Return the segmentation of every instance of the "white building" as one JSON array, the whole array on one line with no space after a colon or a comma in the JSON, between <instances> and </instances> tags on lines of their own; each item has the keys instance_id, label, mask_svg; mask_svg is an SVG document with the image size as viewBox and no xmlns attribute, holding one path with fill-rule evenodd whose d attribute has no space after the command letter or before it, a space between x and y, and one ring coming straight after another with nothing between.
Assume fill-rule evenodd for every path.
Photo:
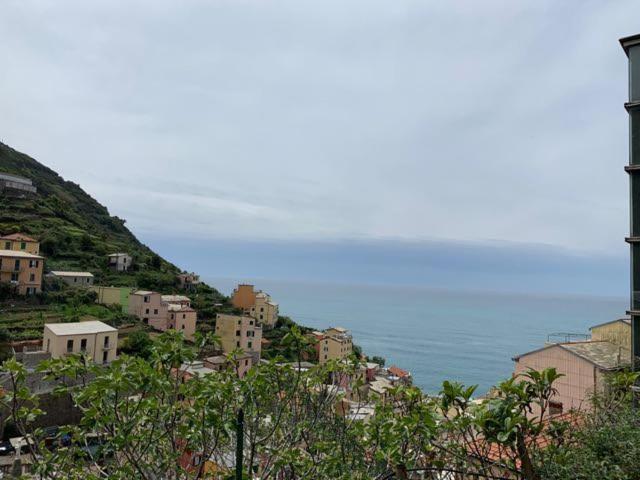
<instances>
[{"instance_id":1,"label":"white building","mask_svg":"<svg viewBox=\"0 0 640 480\"><path fill-rule=\"evenodd\" d=\"M70 354L84 354L92 358L95 363L105 364L115 360L118 341L118 330L100 321L85 321L83 322L44 324L43 349L51 354L52 358L60 358Z\"/></svg>"}]
</instances>

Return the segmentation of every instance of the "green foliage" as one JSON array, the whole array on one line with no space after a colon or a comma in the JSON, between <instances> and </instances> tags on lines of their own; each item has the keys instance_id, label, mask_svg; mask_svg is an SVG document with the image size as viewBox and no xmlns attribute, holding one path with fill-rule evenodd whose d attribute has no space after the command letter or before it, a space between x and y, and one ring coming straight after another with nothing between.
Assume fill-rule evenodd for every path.
<instances>
[{"instance_id":1,"label":"green foliage","mask_svg":"<svg viewBox=\"0 0 640 480\"><path fill-rule=\"evenodd\" d=\"M121 353L139 357L146 359L150 358L152 353L153 341L147 332L143 331L136 331L128 336L124 344L120 349Z\"/></svg>"},{"instance_id":2,"label":"green foliage","mask_svg":"<svg viewBox=\"0 0 640 480\"><path fill-rule=\"evenodd\" d=\"M370 356L370 361L384 367L386 363L386 359L384 357L378 356L372 356L371 358Z\"/></svg>"}]
</instances>

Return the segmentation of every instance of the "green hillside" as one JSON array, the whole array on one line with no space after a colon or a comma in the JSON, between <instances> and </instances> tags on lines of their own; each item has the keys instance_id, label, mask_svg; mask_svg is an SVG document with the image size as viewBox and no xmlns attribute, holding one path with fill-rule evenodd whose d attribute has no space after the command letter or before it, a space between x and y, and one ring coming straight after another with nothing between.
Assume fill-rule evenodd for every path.
<instances>
[{"instance_id":1,"label":"green hillside","mask_svg":"<svg viewBox=\"0 0 640 480\"><path fill-rule=\"evenodd\" d=\"M73 182L64 179L54 171L28 156L0 143L0 172L14 174L30 179L38 190L37 194L22 198L0 193L0 234L22 232L41 240L41 253L46 257L45 270L78 270L89 271L95 275L96 284L131 286L162 291L168 293L177 289L177 274L181 269L162 258L141 242L126 228L124 220L110 214L108 210ZM108 269L107 254L124 251L134 257L134 265L131 272L117 273ZM203 285L201 290L195 295L195 302L205 309L217 303L226 303L226 298L215 290Z\"/></svg>"}]
</instances>

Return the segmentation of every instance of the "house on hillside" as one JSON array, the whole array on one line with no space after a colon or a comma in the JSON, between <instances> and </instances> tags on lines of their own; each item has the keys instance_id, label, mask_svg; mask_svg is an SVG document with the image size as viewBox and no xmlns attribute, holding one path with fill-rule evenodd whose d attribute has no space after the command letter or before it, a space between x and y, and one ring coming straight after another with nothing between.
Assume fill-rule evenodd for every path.
<instances>
[{"instance_id":1,"label":"house on hillside","mask_svg":"<svg viewBox=\"0 0 640 480\"><path fill-rule=\"evenodd\" d=\"M139 290L131 293L128 306L128 313L136 316L146 324L150 325L159 330L166 330L166 324L168 308L167 303L163 302L161 294L156 292L150 291Z\"/></svg>"},{"instance_id":2,"label":"house on hillside","mask_svg":"<svg viewBox=\"0 0 640 480\"><path fill-rule=\"evenodd\" d=\"M110 268L116 271L120 272L124 272L128 271L132 264L133 260L131 256L126 253L115 253L108 255L108 264Z\"/></svg>"},{"instance_id":3,"label":"house on hillside","mask_svg":"<svg viewBox=\"0 0 640 480\"><path fill-rule=\"evenodd\" d=\"M89 272L71 271L52 271L44 276L48 279L58 279L62 281L71 286L82 287L88 287L93 285L94 279L94 275Z\"/></svg>"},{"instance_id":4,"label":"house on hillside","mask_svg":"<svg viewBox=\"0 0 640 480\"><path fill-rule=\"evenodd\" d=\"M316 350L319 364L324 364L332 360L340 360L349 356L353 351L352 335L347 330L341 327L332 327L322 332L314 331L311 335L316 342Z\"/></svg>"},{"instance_id":5,"label":"house on hillside","mask_svg":"<svg viewBox=\"0 0 640 480\"><path fill-rule=\"evenodd\" d=\"M0 237L0 248L6 250L23 251L31 254L38 255L40 246L39 241L31 237L21 233L16 233L12 234L6 235Z\"/></svg>"},{"instance_id":6,"label":"house on hillside","mask_svg":"<svg viewBox=\"0 0 640 480\"><path fill-rule=\"evenodd\" d=\"M550 406L550 415L581 409L587 410L591 409L590 398L595 393L602 392L606 385L607 376L613 373L631 367L630 351L625 347L606 341L584 341L552 344L514 357L515 367L513 375L518 376L524 374L530 369L541 370L552 367L563 376L556 381L554 385L557 390L557 394L553 396Z\"/></svg>"},{"instance_id":7,"label":"house on hillside","mask_svg":"<svg viewBox=\"0 0 640 480\"><path fill-rule=\"evenodd\" d=\"M163 331L170 329L174 329L183 333L185 339L193 342L196 329L197 317L197 313L194 309L187 305L168 303L167 306L167 321L159 329Z\"/></svg>"},{"instance_id":8,"label":"house on hillside","mask_svg":"<svg viewBox=\"0 0 640 480\"><path fill-rule=\"evenodd\" d=\"M244 314L252 317L260 322L264 326L269 327L273 327L277 321L279 313L278 304L272 301L271 297L266 293L260 290L256 291L253 285L249 284L239 284L234 290L231 297L231 302L234 307L242 309Z\"/></svg>"},{"instance_id":9,"label":"house on hillside","mask_svg":"<svg viewBox=\"0 0 640 480\"><path fill-rule=\"evenodd\" d=\"M37 188L33 185L32 180L14 174L0 173L0 193L5 193L14 196L21 197L37 193Z\"/></svg>"},{"instance_id":10,"label":"house on hillside","mask_svg":"<svg viewBox=\"0 0 640 480\"><path fill-rule=\"evenodd\" d=\"M0 250L0 283L10 284L20 295L29 295L41 292L44 261L43 257L20 250L13 250Z\"/></svg>"},{"instance_id":11,"label":"house on hillside","mask_svg":"<svg viewBox=\"0 0 640 480\"><path fill-rule=\"evenodd\" d=\"M242 351L251 355L252 359L252 365L256 364L260 361L261 349L262 327L259 326L257 321L252 317L221 314L217 314L215 332L220 338L221 345L225 353L230 353L237 349L241 349Z\"/></svg>"},{"instance_id":12,"label":"house on hillside","mask_svg":"<svg viewBox=\"0 0 640 480\"><path fill-rule=\"evenodd\" d=\"M95 363L105 364L115 360L118 341L117 329L99 321L86 321L82 322L44 324L43 347L45 351L51 354L52 358L61 358L70 354L84 354L92 358Z\"/></svg>"},{"instance_id":13,"label":"house on hillside","mask_svg":"<svg viewBox=\"0 0 640 480\"><path fill-rule=\"evenodd\" d=\"M186 290L193 290L200 282L199 276L194 273L188 273L184 272L186 273L181 273L177 275L178 282L181 289Z\"/></svg>"}]
</instances>

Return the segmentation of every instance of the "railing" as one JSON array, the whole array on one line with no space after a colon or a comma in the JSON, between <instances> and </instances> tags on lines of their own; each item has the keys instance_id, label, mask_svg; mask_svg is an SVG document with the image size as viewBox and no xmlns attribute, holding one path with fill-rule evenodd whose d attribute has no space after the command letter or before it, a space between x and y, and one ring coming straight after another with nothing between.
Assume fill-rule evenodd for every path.
<instances>
[{"instance_id":1,"label":"railing","mask_svg":"<svg viewBox=\"0 0 640 480\"><path fill-rule=\"evenodd\" d=\"M568 332L555 332L547 335L547 343L568 343L589 341L591 339L591 335L587 334Z\"/></svg>"}]
</instances>

